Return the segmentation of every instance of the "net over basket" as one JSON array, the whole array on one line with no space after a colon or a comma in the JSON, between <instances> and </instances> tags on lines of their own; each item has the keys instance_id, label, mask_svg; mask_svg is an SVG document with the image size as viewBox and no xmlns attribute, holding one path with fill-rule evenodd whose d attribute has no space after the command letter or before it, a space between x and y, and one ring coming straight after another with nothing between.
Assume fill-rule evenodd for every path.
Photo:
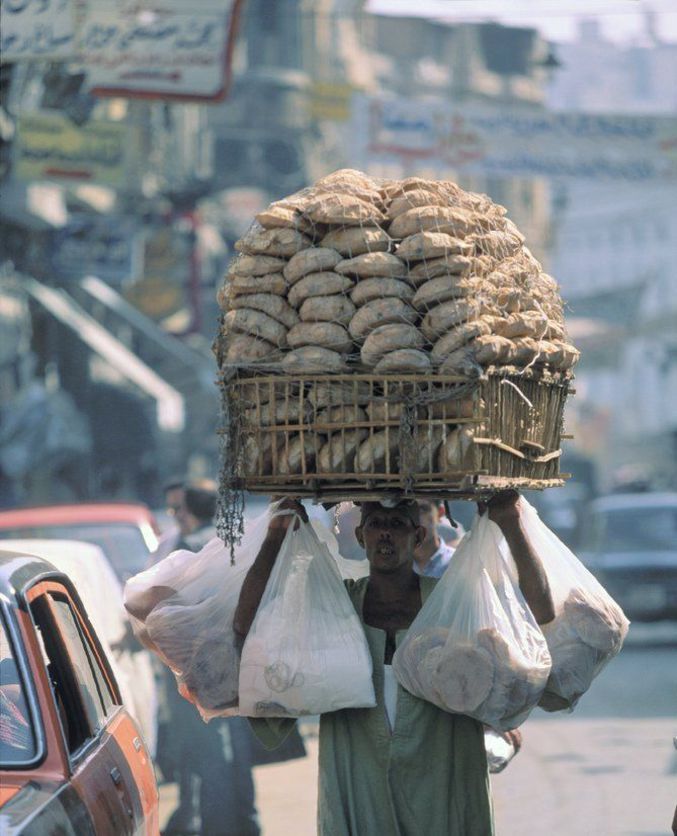
<instances>
[{"instance_id":1,"label":"net over basket","mask_svg":"<svg viewBox=\"0 0 677 836\"><path fill-rule=\"evenodd\" d=\"M223 314L214 348L220 368L224 418L222 433L223 460L220 526L229 539L241 517L242 491L312 497L322 501L428 495L438 497L471 496L506 487L542 488L562 484L559 462L564 404L578 353L567 341L559 289L524 244L524 239L502 208L485 196L464 191L451 181L378 180L360 172L345 169L321 179L309 188L269 206L236 245L240 255L232 261L218 297Z\"/></svg>"}]
</instances>

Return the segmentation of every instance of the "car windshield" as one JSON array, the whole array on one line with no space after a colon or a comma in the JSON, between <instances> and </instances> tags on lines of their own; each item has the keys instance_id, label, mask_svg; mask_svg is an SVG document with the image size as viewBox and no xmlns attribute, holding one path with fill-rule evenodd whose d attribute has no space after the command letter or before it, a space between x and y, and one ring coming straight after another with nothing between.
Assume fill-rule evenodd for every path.
<instances>
[{"instance_id":1,"label":"car windshield","mask_svg":"<svg viewBox=\"0 0 677 836\"><path fill-rule=\"evenodd\" d=\"M31 762L36 756L36 740L23 684L16 661L15 653L3 620L0 618L0 763L3 767Z\"/></svg>"},{"instance_id":2,"label":"car windshield","mask_svg":"<svg viewBox=\"0 0 677 836\"><path fill-rule=\"evenodd\" d=\"M100 547L110 562L118 576L123 580L147 568L149 552L140 530L132 525L120 523L103 523L101 524L62 524L46 526L31 526L0 530L0 537L4 539L29 538L66 539L88 542Z\"/></svg>"},{"instance_id":3,"label":"car windshield","mask_svg":"<svg viewBox=\"0 0 677 836\"><path fill-rule=\"evenodd\" d=\"M593 551L631 552L644 551L675 551L677 547L677 507L648 507L612 510L601 513L593 518L590 540L590 545Z\"/></svg>"}]
</instances>

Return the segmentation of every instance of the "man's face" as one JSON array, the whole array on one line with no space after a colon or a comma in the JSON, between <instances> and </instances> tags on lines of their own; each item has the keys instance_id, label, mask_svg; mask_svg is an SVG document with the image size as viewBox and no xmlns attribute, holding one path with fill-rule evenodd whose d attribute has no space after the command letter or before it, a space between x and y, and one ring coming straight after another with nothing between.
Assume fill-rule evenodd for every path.
<instances>
[{"instance_id":1,"label":"man's face","mask_svg":"<svg viewBox=\"0 0 677 836\"><path fill-rule=\"evenodd\" d=\"M437 535L437 527L439 520L437 509L433 506L428 508L420 507L420 526L425 529L425 537L421 547L428 547L435 543Z\"/></svg>"},{"instance_id":2,"label":"man's face","mask_svg":"<svg viewBox=\"0 0 677 836\"><path fill-rule=\"evenodd\" d=\"M194 530L194 518L187 509L185 505L185 496L183 488L174 488L166 492L166 505L168 511L174 518L182 536L186 536Z\"/></svg>"},{"instance_id":3,"label":"man's face","mask_svg":"<svg viewBox=\"0 0 677 836\"><path fill-rule=\"evenodd\" d=\"M357 540L364 549L372 571L386 573L397 572L407 565L412 567L414 550L425 536L425 529L416 525L406 513L395 508L391 509L384 508L370 512L355 531Z\"/></svg>"}]
</instances>

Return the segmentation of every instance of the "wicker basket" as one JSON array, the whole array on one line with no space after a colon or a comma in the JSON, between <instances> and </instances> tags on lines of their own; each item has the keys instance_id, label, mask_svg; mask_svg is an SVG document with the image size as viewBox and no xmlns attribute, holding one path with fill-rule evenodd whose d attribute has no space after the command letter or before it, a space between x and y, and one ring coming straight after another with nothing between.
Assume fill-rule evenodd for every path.
<instances>
[{"instance_id":1,"label":"wicker basket","mask_svg":"<svg viewBox=\"0 0 677 836\"><path fill-rule=\"evenodd\" d=\"M259 493L308 497L327 502L409 496L449 498L476 497L506 487L537 489L562 485L564 477L559 471L564 404L569 390L571 375L495 368L478 379L439 375L404 375L386 378L367 374L274 376L237 375L223 383L225 423L224 436L224 483L230 489ZM464 425L473 431L473 441L461 468L440 470L436 456L419 442L429 434L438 437ZM356 471L348 442L356 430L365 441L381 431L387 435L383 460L371 465L369 472ZM359 420L327 422L321 413L329 395L332 405L365 410L374 416L378 403L378 417L370 418L361 411ZM332 439L340 452L338 457L352 469L334 472L317 468L321 448ZM289 472L289 450L295 440L298 454L295 472Z\"/></svg>"}]
</instances>

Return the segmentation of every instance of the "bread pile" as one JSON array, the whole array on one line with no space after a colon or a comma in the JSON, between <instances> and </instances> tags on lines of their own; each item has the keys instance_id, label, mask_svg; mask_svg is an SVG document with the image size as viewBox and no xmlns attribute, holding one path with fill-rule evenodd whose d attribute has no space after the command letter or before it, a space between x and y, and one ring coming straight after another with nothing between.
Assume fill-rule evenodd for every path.
<instances>
[{"instance_id":1,"label":"bread pile","mask_svg":"<svg viewBox=\"0 0 677 836\"><path fill-rule=\"evenodd\" d=\"M552 668L547 685L539 704L545 710L552 711L573 708L605 665L619 652L628 629L628 622L620 608L610 599L603 599L587 593L581 589L573 589L565 601L560 615L553 621L542 626L552 660Z\"/></svg>"},{"instance_id":2,"label":"bread pile","mask_svg":"<svg viewBox=\"0 0 677 836\"><path fill-rule=\"evenodd\" d=\"M407 689L433 702L446 711L472 716L494 728L507 730L518 726L541 698L549 669L549 659L545 653L536 665L533 659L526 659L494 628L480 629L473 640L450 639L450 630L444 627L435 627L426 630L403 646L398 666L398 674Z\"/></svg>"},{"instance_id":3,"label":"bread pile","mask_svg":"<svg viewBox=\"0 0 677 836\"><path fill-rule=\"evenodd\" d=\"M341 170L321 179L311 187L270 205L236 244L239 256L233 260L218 296L224 319L214 348L222 368L277 370L291 374L365 372L379 374L428 373L475 375L488 366L513 366L521 369L534 363L556 371L569 370L578 360L578 351L567 342L559 289L524 244L524 238L499 206L483 195L466 192L451 181L429 181L414 177L399 181L377 180L355 170Z\"/></svg>"}]
</instances>

